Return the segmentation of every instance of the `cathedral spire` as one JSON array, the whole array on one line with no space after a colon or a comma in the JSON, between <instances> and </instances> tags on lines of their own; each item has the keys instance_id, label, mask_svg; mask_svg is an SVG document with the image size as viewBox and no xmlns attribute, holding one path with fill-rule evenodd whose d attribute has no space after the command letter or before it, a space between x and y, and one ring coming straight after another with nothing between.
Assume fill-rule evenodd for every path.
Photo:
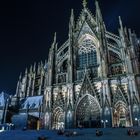
<instances>
[{"instance_id":1,"label":"cathedral spire","mask_svg":"<svg viewBox=\"0 0 140 140\"><path fill-rule=\"evenodd\" d=\"M56 31L54 34L54 38L53 43L55 46L56 40Z\"/></svg>"},{"instance_id":2,"label":"cathedral spire","mask_svg":"<svg viewBox=\"0 0 140 140\"><path fill-rule=\"evenodd\" d=\"M56 43L56 31L54 34L54 43Z\"/></svg>"},{"instance_id":3,"label":"cathedral spire","mask_svg":"<svg viewBox=\"0 0 140 140\"><path fill-rule=\"evenodd\" d=\"M53 42L51 48L54 49L56 44L56 31L54 34Z\"/></svg>"},{"instance_id":4,"label":"cathedral spire","mask_svg":"<svg viewBox=\"0 0 140 140\"><path fill-rule=\"evenodd\" d=\"M101 12L98 1L96 0L95 0L96 12L96 21L102 21L102 16Z\"/></svg>"},{"instance_id":5,"label":"cathedral spire","mask_svg":"<svg viewBox=\"0 0 140 140\"><path fill-rule=\"evenodd\" d=\"M33 71L34 73L36 70L36 62L34 62Z\"/></svg>"},{"instance_id":6,"label":"cathedral spire","mask_svg":"<svg viewBox=\"0 0 140 140\"><path fill-rule=\"evenodd\" d=\"M83 0L83 7L86 8L87 6L87 0Z\"/></svg>"},{"instance_id":7,"label":"cathedral spire","mask_svg":"<svg viewBox=\"0 0 140 140\"><path fill-rule=\"evenodd\" d=\"M16 97L19 97L20 95L20 87L22 75L22 73L20 73L19 79L17 83L16 93Z\"/></svg>"},{"instance_id":8,"label":"cathedral spire","mask_svg":"<svg viewBox=\"0 0 140 140\"><path fill-rule=\"evenodd\" d=\"M21 81L22 76L22 72L21 74L20 72L19 81Z\"/></svg>"},{"instance_id":9,"label":"cathedral spire","mask_svg":"<svg viewBox=\"0 0 140 140\"><path fill-rule=\"evenodd\" d=\"M71 10L71 14L69 24L69 37L71 37L73 33L74 25L75 27L74 18L74 13L72 8Z\"/></svg>"},{"instance_id":10,"label":"cathedral spire","mask_svg":"<svg viewBox=\"0 0 140 140\"><path fill-rule=\"evenodd\" d=\"M71 12L70 23L69 23L73 28L74 24L74 13L73 9L71 9Z\"/></svg>"},{"instance_id":11,"label":"cathedral spire","mask_svg":"<svg viewBox=\"0 0 140 140\"><path fill-rule=\"evenodd\" d=\"M73 9L71 9L71 13L69 25L69 48L68 63L68 68L69 66L68 73L68 82L71 83L72 83L73 79L73 66L72 68L73 64L73 61L72 63L73 59L73 46L74 32L75 23L74 22L74 14Z\"/></svg>"},{"instance_id":12,"label":"cathedral spire","mask_svg":"<svg viewBox=\"0 0 140 140\"><path fill-rule=\"evenodd\" d=\"M120 24L119 32L120 36L123 38L123 42L125 39L125 35L123 26L122 21L120 15L119 17L119 26Z\"/></svg>"},{"instance_id":13,"label":"cathedral spire","mask_svg":"<svg viewBox=\"0 0 140 140\"><path fill-rule=\"evenodd\" d=\"M119 18L119 22L121 30L123 30L123 26L122 21L120 15Z\"/></svg>"}]
</instances>

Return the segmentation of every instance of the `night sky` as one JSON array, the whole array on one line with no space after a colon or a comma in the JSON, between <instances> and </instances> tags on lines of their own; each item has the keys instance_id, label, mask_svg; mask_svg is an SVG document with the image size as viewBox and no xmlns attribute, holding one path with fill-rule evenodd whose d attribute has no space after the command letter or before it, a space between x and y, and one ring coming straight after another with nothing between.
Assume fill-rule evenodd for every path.
<instances>
[{"instance_id":1,"label":"night sky","mask_svg":"<svg viewBox=\"0 0 140 140\"><path fill-rule=\"evenodd\" d=\"M10 0L5 0L2 2L0 2L0 92L3 91L7 92L9 94L15 94L16 86L17 82L20 72L24 72L26 67L28 67L36 61L37 62L47 59L49 49L51 45L53 38L54 32L57 32L57 40L60 46L67 39L68 35L68 26L70 13L70 9L73 8L77 18L82 8L82 0L21 0L16 0L18 1ZM105 23L108 30L109 31L116 33L118 32L118 18L119 14L122 17L123 23L126 26L133 29L140 37L140 15L139 17L140 9L140 0L99 0L100 7L102 12ZM95 16L95 11L94 0L88 0L88 7Z\"/></svg>"}]
</instances>

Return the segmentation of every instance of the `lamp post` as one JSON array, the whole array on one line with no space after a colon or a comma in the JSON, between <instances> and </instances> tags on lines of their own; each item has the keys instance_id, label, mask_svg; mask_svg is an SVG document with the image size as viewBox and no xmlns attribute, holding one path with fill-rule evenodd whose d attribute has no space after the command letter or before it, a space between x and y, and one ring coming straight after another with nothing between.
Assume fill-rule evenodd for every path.
<instances>
[{"instance_id":1,"label":"lamp post","mask_svg":"<svg viewBox=\"0 0 140 140\"><path fill-rule=\"evenodd\" d=\"M108 120L101 120L102 125L103 123L103 128L106 128L106 124L108 123Z\"/></svg>"},{"instance_id":2,"label":"lamp post","mask_svg":"<svg viewBox=\"0 0 140 140\"><path fill-rule=\"evenodd\" d=\"M139 128L140 124L140 119L136 118L135 117L136 126L138 126Z\"/></svg>"}]
</instances>

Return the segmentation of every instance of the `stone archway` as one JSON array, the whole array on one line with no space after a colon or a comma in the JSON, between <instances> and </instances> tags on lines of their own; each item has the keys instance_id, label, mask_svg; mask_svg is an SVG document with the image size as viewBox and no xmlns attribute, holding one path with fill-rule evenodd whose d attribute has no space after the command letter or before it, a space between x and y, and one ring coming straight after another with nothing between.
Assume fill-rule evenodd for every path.
<instances>
[{"instance_id":1,"label":"stone archway","mask_svg":"<svg viewBox=\"0 0 140 140\"><path fill-rule=\"evenodd\" d=\"M100 127L100 106L98 102L93 96L86 94L86 95L82 97L82 98L79 102L76 109L76 121L77 127L81 126L81 125L86 128L95 127Z\"/></svg>"},{"instance_id":2,"label":"stone archway","mask_svg":"<svg viewBox=\"0 0 140 140\"><path fill-rule=\"evenodd\" d=\"M60 107L58 107L54 109L52 119L53 117L52 124L52 129L63 129L64 128L65 116L63 109Z\"/></svg>"},{"instance_id":3,"label":"stone archway","mask_svg":"<svg viewBox=\"0 0 140 140\"><path fill-rule=\"evenodd\" d=\"M130 124L130 114L129 109L128 109L126 104L124 102L120 101L116 103L114 107L113 116L113 124L116 128L116 125L118 127L119 126L123 126L127 127L130 126L131 122Z\"/></svg>"}]
</instances>

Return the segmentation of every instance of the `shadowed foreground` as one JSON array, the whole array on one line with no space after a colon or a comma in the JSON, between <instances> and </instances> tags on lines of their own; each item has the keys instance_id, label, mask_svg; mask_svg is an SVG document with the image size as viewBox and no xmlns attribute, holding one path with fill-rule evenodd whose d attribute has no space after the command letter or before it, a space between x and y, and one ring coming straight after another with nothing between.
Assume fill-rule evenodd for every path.
<instances>
[{"instance_id":1,"label":"shadowed foreground","mask_svg":"<svg viewBox=\"0 0 140 140\"><path fill-rule=\"evenodd\" d=\"M127 133L127 128L108 128L104 129L99 129L103 131L103 135L99 137L97 137L95 133L96 131L96 129L79 129L69 130L69 132L77 131L77 135L73 136L59 135L58 136L57 131L53 131L43 130L38 131L26 130L28 131L17 130L5 131L0 133L0 140L38 140L39 135L40 136L47 137L47 140L79 140L99 140L122 140L126 139L129 140L133 139L136 140L140 140L140 132L140 128L135 128L136 131L139 132L139 134L136 136L128 136Z\"/></svg>"}]
</instances>

